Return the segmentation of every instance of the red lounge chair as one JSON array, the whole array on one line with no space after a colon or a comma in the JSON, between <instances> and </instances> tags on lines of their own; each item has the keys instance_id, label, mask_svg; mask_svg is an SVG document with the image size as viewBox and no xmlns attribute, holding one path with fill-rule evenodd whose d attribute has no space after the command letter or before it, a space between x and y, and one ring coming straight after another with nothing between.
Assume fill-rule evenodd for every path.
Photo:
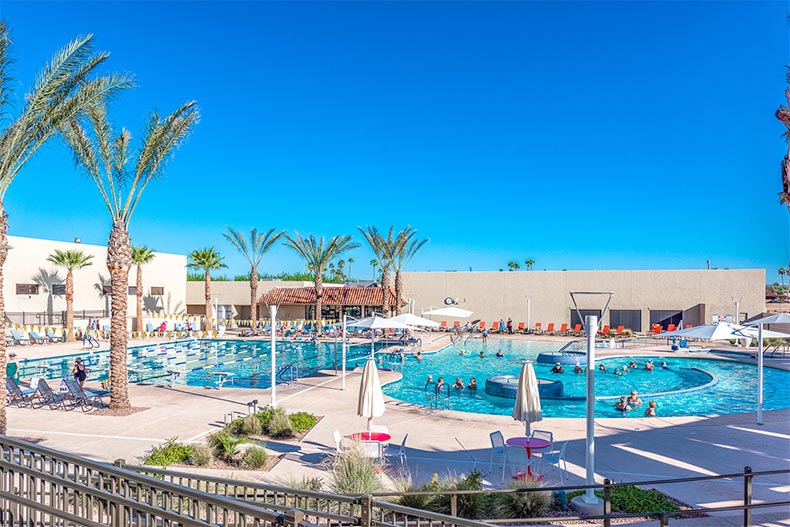
<instances>
[{"instance_id":1,"label":"red lounge chair","mask_svg":"<svg viewBox=\"0 0 790 527\"><path fill-rule=\"evenodd\" d=\"M554 335L555 333L554 328L555 324L553 323L549 323L547 327L546 332L549 335Z\"/></svg>"},{"instance_id":2,"label":"red lounge chair","mask_svg":"<svg viewBox=\"0 0 790 527\"><path fill-rule=\"evenodd\" d=\"M484 321L480 321L478 327L480 332L483 332L485 329L485 323Z\"/></svg>"},{"instance_id":3,"label":"red lounge chair","mask_svg":"<svg viewBox=\"0 0 790 527\"><path fill-rule=\"evenodd\" d=\"M663 330L661 325L659 324L654 324L651 328L650 332L654 334L660 334Z\"/></svg>"},{"instance_id":4,"label":"red lounge chair","mask_svg":"<svg viewBox=\"0 0 790 527\"><path fill-rule=\"evenodd\" d=\"M669 324L667 328L667 332L671 332L676 330L677 328L678 327L674 324Z\"/></svg>"},{"instance_id":5,"label":"red lounge chair","mask_svg":"<svg viewBox=\"0 0 790 527\"><path fill-rule=\"evenodd\" d=\"M460 321L455 321L453 325L454 328L460 328Z\"/></svg>"},{"instance_id":6,"label":"red lounge chair","mask_svg":"<svg viewBox=\"0 0 790 527\"><path fill-rule=\"evenodd\" d=\"M610 325L604 325L601 331L598 332L598 335L607 336L609 336L610 329Z\"/></svg>"},{"instance_id":7,"label":"red lounge chair","mask_svg":"<svg viewBox=\"0 0 790 527\"><path fill-rule=\"evenodd\" d=\"M542 323L538 322L532 330L533 333L538 334L542 334L543 332L541 328Z\"/></svg>"},{"instance_id":8,"label":"red lounge chair","mask_svg":"<svg viewBox=\"0 0 790 527\"><path fill-rule=\"evenodd\" d=\"M519 323L516 330L517 333L525 333L526 331L524 322L519 322Z\"/></svg>"},{"instance_id":9,"label":"red lounge chair","mask_svg":"<svg viewBox=\"0 0 790 527\"><path fill-rule=\"evenodd\" d=\"M584 333L582 329L582 325L581 323L577 323L571 331L571 333L575 336L583 336Z\"/></svg>"},{"instance_id":10,"label":"red lounge chair","mask_svg":"<svg viewBox=\"0 0 790 527\"><path fill-rule=\"evenodd\" d=\"M567 323L563 323L561 326L559 332L558 330L558 334L563 335L567 335L568 333L568 325Z\"/></svg>"},{"instance_id":11,"label":"red lounge chair","mask_svg":"<svg viewBox=\"0 0 790 527\"><path fill-rule=\"evenodd\" d=\"M497 321L494 321L489 329L489 333L493 333L498 332L499 324Z\"/></svg>"},{"instance_id":12,"label":"red lounge chair","mask_svg":"<svg viewBox=\"0 0 790 527\"><path fill-rule=\"evenodd\" d=\"M445 321L441 321L440 324L439 330L442 331L446 331L447 329L447 322Z\"/></svg>"},{"instance_id":13,"label":"red lounge chair","mask_svg":"<svg viewBox=\"0 0 790 527\"><path fill-rule=\"evenodd\" d=\"M691 324L686 324L685 327L685 329L689 329L693 327L693 325Z\"/></svg>"},{"instance_id":14,"label":"red lounge chair","mask_svg":"<svg viewBox=\"0 0 790 527\"><path fill-rule=\"evenodd\" d=\"M615 333L615 336L622 336L624 331L624 327L623 325L619 325Z\"/></svg>"}]
</instances>

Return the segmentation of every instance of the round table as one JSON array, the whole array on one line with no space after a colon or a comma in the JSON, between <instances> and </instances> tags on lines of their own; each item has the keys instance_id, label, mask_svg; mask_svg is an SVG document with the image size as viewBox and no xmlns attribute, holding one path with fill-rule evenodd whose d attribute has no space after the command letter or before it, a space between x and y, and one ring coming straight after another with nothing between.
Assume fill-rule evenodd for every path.
<instances>
[{"instance_id":1,"label":"round table","mask_svg":"<svg viewBox=\"0 0 790 527\"><path fill-rule=\"evenodd\" d=\"M524 447L530 460L531 458L531 450L536 449L536 450L548 448L552 444L547 440L538 438L522 437L515 437L506 440L507 445ZM531 466L528 466L527 475L531 479L533 475L531 470Z\"/></svg>"},{"instance_id":2,"label":"round table","mask_svg":"<svg viewBox=\"0 0 790 527\"><path fill-rule=\"evenodd\" d=\"M348 437L353 440L358 441L373 441L377 442L386 443L391 439L391 435L386 433L378 432L360 432L351 434Z\"/></svg>"}]
</instances>

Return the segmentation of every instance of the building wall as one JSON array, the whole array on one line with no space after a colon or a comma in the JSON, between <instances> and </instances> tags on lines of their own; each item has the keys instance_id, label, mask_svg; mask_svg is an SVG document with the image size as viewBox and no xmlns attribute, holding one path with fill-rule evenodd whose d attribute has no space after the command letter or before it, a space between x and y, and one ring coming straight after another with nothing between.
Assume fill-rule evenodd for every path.
<instances>
[{"instance_id":1,"label":"building wall","mask_svg":"<svg viewBox=\"0 0 790 527\"><path fill-rule=\"evenodd\" d=\"M474 312L473 318L489 322L510 317L516 322L542 323L544 328L552 321L556 324L569 323L572 304L568 291L615 291L609 309L637 309L641 311L642 331L649 329L650 310L684 310L684 323L700 324L710 322L713 315L735 314L735 300L740 300L741 319L765 310L765 271L761 269L737 270L581 271L462 272L409 272L404 274L404 290L415 302L415 313L419 314L423 308L440 307L446 297L459 298L459 306ZM606 297L590 297L580 302L580 308L602 309ZM609 323L608 313L603 323Z\"/></svg>"},{"instance_id":2,"label":"building wall","mask_svg":"<svg viewBox=\"0 0 790 527\"><path fill-rule=\"evenodd\" d=\"M65 294L50 294L54 285L65 285L66 271L47 261L47 257L57 250L79 250L94 256L91 265L83 269L74 271L74 312L83 310L98 311L109 310L110 296L102 294L102 285L109 285L109 273L106 266L107 250L104 246L9 236L10 249L4 269L4 282L3 289L6 311L13 317L13 313L28 312L64 311L66 306ZM148 311L165 311L178 314L186 312L186 256L156 252L152 262L143 267L144 305ZM17 284L38 284L38 294L17 294ZM129 296L129 315L134 316L136 296ZM129 273L129 286L136 286L136 266ZM151 287L164 287L164 295L151 295ZM28 319L27 323L36 323ZM38 323L47 323L43 320Z\"/></svg>"},{"instance_id":3,"label":"building wall","mask_svg":"<svg viewBox=\"0 0 790 527\"><path fill-rule=\"evenodd\" d=\"M221 314L225 315L229 309L232 318L246 320L250 319L250 289L248 281L211 281L211 288L212 306L216 302L220 307ZM205 286L204 281L187 281L186 286L187 310L190 314L205 315ZM258 293L259 297L270 290L276 288L292 287L297 288L313 286L312 282L271 280L261 280L258 285ZM304 306L291 306L295 309L288 309L287 316L294 319L304 318ZM264 306L259 306L259 318L268 318L268 309ZM286 316L286 306L283 306L283 314L277 317Z\"/></svg>"}]
</instances>

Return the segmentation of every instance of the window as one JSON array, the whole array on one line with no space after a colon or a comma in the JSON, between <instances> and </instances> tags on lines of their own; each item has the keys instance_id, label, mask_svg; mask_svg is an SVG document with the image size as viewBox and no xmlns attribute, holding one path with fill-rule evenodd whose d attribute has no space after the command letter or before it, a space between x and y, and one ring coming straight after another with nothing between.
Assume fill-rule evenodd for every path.
<instances>
[{"instance_id":1,"label":"window","mask_svg":"<svg viewBox=\"0 0 790 527\"><path fill-rule=\"evenodd\" d=\"M102 288L102 293L106 295L112 294L112 289L111 285L103 285Z\"/></svg>"},{"instance_id":2,"label":"window","mask_svg":"<svg viewBox=\"0 0 790 527\"><path fill-rule=\"evenodd\" d=\"M622 325L626 329L630 329L635 332L641 332L641 310L620 310L612 309L610 312L610 322L611 328L616 329Z\"/></svg>"},{"instance_id":3,"label":"window","mask_svg":"<svg viewBox=\"0 0 790 527\"><path fill-rule=\"evenodd\" d=\"M65 284L53 284L51 290L53 295L65 295L66 291L66 287Z\"/></svg>"},{"instance_id":4,"label":"window","mask_svg":"<svg viewBox=\"0 0 790 527\"><path fill-rule=\"evenodd\" d=\"M572 308L570 310L570 329L572 329L578 324L582 324L582 327L584 327L585 321L585 316L594 316L598 317L599 324L601 317L601 310L597 309L578 309L581 313L581 319L579 318L579 314L576 309ZM599 325L599 327L603 325Z\"/></svg>"},{"instance_id":5,"label":"window","mask_svg":"<svg viewBox=\"0 0 790 527\"><path fill-rule=\"evenodd\" d=\"M153 296L163 296L164 294L164 287L162 286L152 286L150 289L150 294Z\"/></svg>"},{"instance_id":6,"label":"window","mask_svg":"<svg viewBox=\"0 0 790 527\"><path fill-rule=\"evenodd\" d=\"M16 295L39 295L39 286L36 284L16 284Z\"/></svg>"},{"instance_id":7,"label":"window","mask_svg":"<svg viewBox=\"0 0 790 527\"><path fill-rule=\"evenodd\" d=\"M131 296L136 296L137 292L137 290L136 286L129 286L128 289L128 295Z\"/></svg>"}]
</instances>

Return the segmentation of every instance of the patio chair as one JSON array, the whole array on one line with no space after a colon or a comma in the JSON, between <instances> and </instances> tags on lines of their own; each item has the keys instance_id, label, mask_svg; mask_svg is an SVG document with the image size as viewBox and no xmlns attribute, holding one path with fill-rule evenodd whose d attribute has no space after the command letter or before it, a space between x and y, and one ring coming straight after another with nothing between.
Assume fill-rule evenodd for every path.
<instances>
[{"instance_id":1,"label":"patio chair","mask_svg":"<svg viewBox=\"0 0 790 527\"><path fill-rule=\"evenodd\" d=\"M389 431L387 426L383 425L377 425L373 424L370 431L374 433L381 433L388 434L389 436ZM389 446L389 442L382 442L383 448L386 448L385 449Z\"/></svg>"},{"instance_id":2,"label":"patio chair","mask_svg":"<svg viewBox=\"0 0 790 527\"><path fill-rule=\"evenodd\" d=\"M35 388L21 388L12 377L6 377L6 384L7 391L6 400L6 404L15 404L19 407L24 407L32 404L32 396L35 392Z\"/></svg>"},{"instance_id":3,"label":"patio chair","mask_svg":"<svg viewBox=\"0 0 790 527\"><path fill-rule=\"evenodd\" d=\"M335 449L338 454L343 452L344 450L342 444L342 436L338 429L333 432L333 438L335 442Z\"/></svg>"},{"instance_id":4,"label":"patio chair","mask_svg":"<svg viewBox=\"0 0 790 527\"><path fill-rule=\"evenodd\" d=\"M537 322L532 330L532 333L539 335L543 333L542 326L541 328L542 324L543 323L539 322L538 323Z\"/></svg>"},{"instance_id":5,"label":"patio chair","mask_svg":"<svg viewBox=\"0 0 790 527\"><path fill-rule=\"evenodd\" d=\"M533 430L530 436L531 438L540 439L544 439L550 443L549 450L553 450L553 434L551 431L541 430Z\"/></svg>"},{"instance_id":6,"label":"patio chair","mask_svg":"<svg viewBox=\"0 0 790 527\"><path fill-rule=\"evenodd\" d=\"M547 464L552 466L552 469L559 468L560 472L560 482L561 486L564 486L564 473L567 472L567 466L565 458L568 441L564 441L560 446L559 450L553 450L542 455L540 459L541 471L543 470L543 465Z\"/></svg>"},{"instance_id":7,"label":"patio chair","mask_svg":"<svg viewBox=\"0 0 790 527\"><path fill-rule=\"evenodd\" d=\"M401 471L405 470L407 460L406 449L405 444L406 446L407 439L409 434L407 433L404 437L398 449L397 456L400 463Z\"/></svg>"},{"instance_id":8,"label":"patio chair","mask_svg":"<svg viewBox=\"0 0 790 527\"><path fill-rule=\"evenodd\" d=\"M357 444L360 451L364 456L376 460L380 467L384 457L382 444L377 441L358 441Z\"/></svg>"},{"instance_id":9,"label":"patio chair","mask_svg":"<svg viewBox=\"0 0 790 527\"><path fill-rule=\"evenodd\" d=\"M554 331L555 325L555 323L549 323L546 329L546 333L549 335L555 335L555 329Z\"/></svg>"},{"instance_id":10,"label":"patio chair","mask_svg":"<svg viewBox=\"0 0 790 527\"><path fill-rule=\"evenodd\" d=\"M519 333L526 333L525 323L523 322L519 322L518 327L517 325L516 332Z\"/></svg>"},{"instance_id":11,"label":"patio chair","mask_svg":"<svg viewBox=\"0 0 790 527\"><path fill-rule=\"evenodd\" d=\"M525 479L527 474L535 465L536 458L530 459L526 453L526 449L520 446L505 444L505 456L506 464L510 466L511 472L511 477L516 478L520 478L522 474ZM504 466L503 468L502 480L504 483Z\"/></svg>"},{"instance_id":12,"label":"patio chair","mask_svg":"<svg viewBox=\"0 0 790 527\"><path fill-rule=\"evenodd\" d=\"M560 328L558 332L559 335L567 335L568 333L568 325L567 323L563 323Z\"/></svg>"},{"instance_id":13,"label":"patio chair","mask_svg":"<svg viewBox=\"0 0 790 527\"><path fill-rule=\"evenodd\" d=\"M505 448L506 444L503 435L500 431L496 431L489 434L491 445L491 454L489 467L489 471L493 471L494 456L497 455L502 456L501 460L502 466L502 473L501 480L504 481L504 477L505 467L507 463L507 453Z\"/></svg>"},{"instance_id":14,"label":"patio chair","mask_svg":"<svg viewBox=\"0 0 790 527\"><path fill-rule=\"evenodd\" d=\"M22 337L18 331L13 329L11 331L12 338L15 344L25 345L30 344L30 339L28 338Z\"/></svg>"},{"instance_id":15,"label":"patio chair","mask_svg":"<svg viewBox=\"0 0 790 527\"><path fill-rule=\"evenodd\" d=\"M95 391L86 391L81 388L78 382L72 379L63 379L68 390L66 397L72 400L75 406L79 405L86 412L97 408L97 403L104 405L102 397L108 394L108 392L103 390Z\"/></svg>"},{"instance_id":16,"label":"patio chair","mask_svg":"<svg viewBox=\"0 0 790 527\"><path fill-rule=\"evenodd\" d=\"M44 378L40 377L37 384L37 388L33 397L40 402L39 408L48 405L50 409L57 409L59 406L66 410L65 401L65 394L56 393L53 391Z\"/></svg>"},{"instance_id":17,"label":"patio chair","mask_svg":"<svg viewBox=\"0 0 790 527\"><path fill-rule=\"evenodd\" d=\"M44 344L50 342L50 340L48 337L40 335L38 332L32 331L28 334L30 335L30 339L35 342L40 344Z\"/></svg>"},{"instance_id":18,"label":"patio chair","mask_svg":"<svg viewBox=\"0 0 790 527\"><path fill-rule=\"evenodd\" d=\"M584 334L581 323L577 323L571 331L570 333L575 336L583 336Z\"/></svg>"}]
</instances>

